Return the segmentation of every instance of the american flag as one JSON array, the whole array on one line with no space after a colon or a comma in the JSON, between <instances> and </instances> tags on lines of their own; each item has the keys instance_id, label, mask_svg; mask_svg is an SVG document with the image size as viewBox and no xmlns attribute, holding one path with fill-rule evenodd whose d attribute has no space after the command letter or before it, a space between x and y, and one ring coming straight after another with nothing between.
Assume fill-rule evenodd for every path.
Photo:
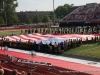
<instances>
[{"instance_id":1,"label":"american flag","mask_svg":"<svg viewBox=\"0 0 100 75\"><path fill-rule=\"evenodd\" d=\"M43 35L45 34L33 33L35 34L29 34L14 36L8 36L4 38L6 39L10 39L8 40L13 41L20 40L20 38L22 42L27 42L30 38L30 42L34 42L34 40L37 44L38 43L42 41L44 44L52 42L57 42L58 43L63 42L67 40L72 39L72 40L75 39L82 39L82 41L86 41L86 38L88 38L88 40L92 40L91 39L96 37L94 36L100 36L98 35L94 35L90 34L92 35L88 35L74 34L47 34Z\"/></svg>"}]
</instances>

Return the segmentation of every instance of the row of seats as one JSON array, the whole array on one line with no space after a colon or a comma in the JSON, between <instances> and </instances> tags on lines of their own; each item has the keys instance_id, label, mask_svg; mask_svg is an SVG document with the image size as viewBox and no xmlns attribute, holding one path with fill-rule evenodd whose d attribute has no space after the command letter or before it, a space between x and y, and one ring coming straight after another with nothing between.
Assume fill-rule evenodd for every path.
<instances>
[{"instance_id":1,"label":"row of seats","mask_svg":"<svg viewBox=\"0 0 100 75\"><path fill-rule=\"evenodd\" d=\"M5 72L4 75L9 75L7 74L11 75L11 73L13 69L17 69L19 71L19 75L21 75L22 70L23 71L27 72L27 73L31 71L33 75L89 75L89 74L78 72L73 71L73 70L61 68L62 67L57 67L45 65L40 65L40 63L38 62L34 62L39 64L36 64L30 63L31 61L28 63L30 65L26 65L28 64L24 62L20 62L14 61L13 62L8 59L8 56L2 55L0 53L0 59L2 62L2 64L1 64L4 68ZM53 67L56 69L51 68ZM42 61L41 64L43 63L44 64ZM26 59L21 59L24 60ZM50 62L49 64L51 65ZM67 72L62 72L65 71ZM19 57L18 59L20 59Z\"/></svg>"},{"instance_id":2,"label":"row of seats","mask_svg":"<svg viewBox=\"0 0 100 75\"><path fill-rule=\"evenodd\" d=\"M88 5L80 6L71 13L62 19L65 21L72 21L70 20L76 21L74 20L82 21L91 20L95 20L100 19L100 5L98 4L86 4Z\"/></svg>"}]
</instances>

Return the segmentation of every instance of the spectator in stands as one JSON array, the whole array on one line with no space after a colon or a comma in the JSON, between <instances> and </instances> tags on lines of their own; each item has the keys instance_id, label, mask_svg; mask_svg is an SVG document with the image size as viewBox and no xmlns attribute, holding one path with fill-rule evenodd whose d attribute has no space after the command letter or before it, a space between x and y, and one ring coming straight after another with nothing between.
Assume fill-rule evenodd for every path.
<instances>
[{"instance_id":1,"label":"spectator in stands","mask_svg":"<svg viewBox=\"0 0 100 75\"><path fill-rule=\"evenodd\" d=\"M8 52L8 47L6 45L4 48L4 51L5 55L7 50Z\"/></svg>"},{"instance_id":2,"label":"spectator in stands","mask_svg":"<svg viewBox=\"0 0 100 75\"><path fill-rule=\"evenodd\" d=\"M1 62L0 60L0 64L1 66Z\"/></svg>"},{"instance_id":3,"label":"spectator in stands","mask_svg":"<svg viewBox=\"0 0 100 75\"><path fill-rule=\"evenodd\" d=\"M8 54L7 56L9 61L10 60L12 59L12 56Z\"/></svg>"},{"instance_id":4,"label":"spectator in stands","mask_svg":"<svg viewBox=\"0 0 100 75\"><path fill-rule=\"evenodd\" d=\"M32 75L32 73L30 72L26 75Z\"/></svg>"},{"instance_id":5,"label":"spectator in stands","mask_svg":"<svg viewBox=\"0 0 100 75\"><path fill-rule=\"evenodd\" d=\"M0 69L2 69L1 63L2 63L0 60Z\"/></svg>"},{"instance_id":6,"label":"spectator in stands","mask_svg":"<svg viewBox=\"0 0 100 75\"><path fill-rule=\"evenodd\" d=\"M52 66L52 70L55 70L56 69L55 66Z\"/></svg>"},{"instance_id":7,"label":"spectator in stands","mask_svg":"<svg viewBox=\"0 0 100 75\"><path fill-rule=\"evenodd\" d=\"M12 71L12 75L18 75L18 73L17 69L15 69Z\"/></svg>"},{"instance_id":8,"label":"spectator in stands","mask_svg":"<svg viewBox=\"0 0 100 75\"><path fill-rule=\"evenodd\" d=\"M47 66L51 66L51 63L47 63Z\"/></svg>"},{"instance_id":9,"label":"spectator in stands","mask_svg":"<svg viewBox=\"0 0 100 75\"><path fill-rule=\"evenodd\" d=\"M4 75L4 71L1 65L1 60L0 62L0 75Z\"/></svg>"},{"instance_id":10,"label":"spectator in stands","mask_svg":"<svg viewBox=\"0 0 100 75\"><path fill-rule=\"evenodd\" d=\"M47 70L56 70L56 67L52 65L52 67Z\"/></svg>"},{"instance_id":11,"label":"spectator in stands","mask_svg":"<svg viewBox=\"0 0 100 75\"><path fill-rule=\"evenodd\" d=\"M26 75L28 74L24 71L22 71L21 75Z\"/></svg>"},{"instance_id":12,"label":"spectator in stands","mask_svg":"<svg viewBox=\"0 0 100 75\"><path fill-rule=\"evenodd\" d=\"M0 75L4 75L4 70L2 69L0 69ZM0 66L0 68L1 68L1 67Z\"/></svg>"}]
</instances>

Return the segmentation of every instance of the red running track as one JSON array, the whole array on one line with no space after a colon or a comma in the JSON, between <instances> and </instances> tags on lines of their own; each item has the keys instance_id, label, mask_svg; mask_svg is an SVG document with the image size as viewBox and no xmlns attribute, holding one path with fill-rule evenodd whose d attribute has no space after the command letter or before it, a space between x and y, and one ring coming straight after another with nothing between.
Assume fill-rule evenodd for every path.
<instances>
[{"instance_id":1,"label":"red running track","mask_svg":"<svg viewBox=\"0 0 100 75\"><path fill-rule=\"evenodd\" d=\"M41 62L39 61L44 62L48 62L52 64L53 65L64 68L78 71L83 71L81 72L87 73L93 75L100 75L100 68L98 67L90 66L76 63L67 61L60 60L51 58L49 58L41 56L35 56L33 60L36 61ZM31 60L30 56L28 54L17 52L11 51L7 51L7 54L20 58L22 58L26 59ZM0 50L0 54L4 54L3 50Z\"/></svg>"}]
</instances>

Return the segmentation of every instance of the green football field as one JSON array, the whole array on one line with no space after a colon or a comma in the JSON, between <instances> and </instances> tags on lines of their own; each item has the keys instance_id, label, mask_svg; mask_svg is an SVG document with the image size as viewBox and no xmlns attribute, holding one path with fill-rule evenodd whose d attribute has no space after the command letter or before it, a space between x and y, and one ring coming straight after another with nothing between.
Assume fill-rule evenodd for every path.
<instances>
[{"instance_id":1,"label":"green football field","mask_svg":"<svg viewBox=\"0 0 100 75\"><path fill-rule=\"evenodd\" d=\"M100 58L100 45L97 43L93 43L95 44L89 44L83 45L79 47L71 49L65 52L65 54L70 54L84 56L91 57Z\"/></svg>"},{"instance_id":2,"label":"green football field","mask_svg":"<svg viewBox=\"0 0 100 75\"><path fill-rule=\"evenodd\" d=\"M18 35L21 33L21 29L12 29L10 30L0 30L0 36L4 35L2 36L4 36L12 34L12 33Z\"/></svg>"}]
</instances>

